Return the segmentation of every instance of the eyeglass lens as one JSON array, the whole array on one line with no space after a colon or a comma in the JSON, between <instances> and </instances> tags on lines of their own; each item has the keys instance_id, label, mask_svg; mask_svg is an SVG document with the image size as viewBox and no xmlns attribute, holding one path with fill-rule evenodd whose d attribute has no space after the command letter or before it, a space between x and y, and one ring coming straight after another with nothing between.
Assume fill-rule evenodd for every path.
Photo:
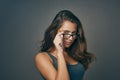
<instances>
[{"instance_id":1,"label":"eyeglass lens","mask_svg":"<svg viewBox=\"0 0 120 80\"><path fill-rule=\"evenodd\" d=\"M72 38L76 38L77 35L75 34L68 34L64 33L63 36L65 38L70 38L72 35Z\"/></svg>"}]
</instances>

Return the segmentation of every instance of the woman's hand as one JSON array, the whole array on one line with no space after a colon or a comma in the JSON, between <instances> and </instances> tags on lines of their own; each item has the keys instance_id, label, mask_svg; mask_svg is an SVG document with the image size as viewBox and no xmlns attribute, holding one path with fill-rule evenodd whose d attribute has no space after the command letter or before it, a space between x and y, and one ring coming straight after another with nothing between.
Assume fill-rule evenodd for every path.
<instances>
[{"instance_id":1,"label":"woman's hand","mask_svg":"<svg viewBox=\"0 0 120 80\"><path fill-rule=\"evenodd\" d=\"M60 33L57 33L55 37L53 42L54 42L55 47L58 52L63 52L63 47L64 49L63 42L63 32L58 32Z\"/></svg>"}]
</instances>

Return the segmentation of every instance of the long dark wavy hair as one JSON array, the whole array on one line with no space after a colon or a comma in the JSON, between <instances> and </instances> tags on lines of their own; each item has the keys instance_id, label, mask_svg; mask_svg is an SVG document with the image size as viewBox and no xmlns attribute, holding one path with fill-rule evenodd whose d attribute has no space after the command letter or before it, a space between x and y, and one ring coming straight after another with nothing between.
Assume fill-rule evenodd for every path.
<instances>
[{"instance_id":1,"label":"long dark wavy hair","mask_svg":"<svg viewBox=\"0 0 120 80\"><path fill-rule=\"evenodd\" d=\"M95 56L92 54L88 52L87 51L87 45L86 40L84 34L84 33L81 22L80 21L71 11L67 10L63 10L61 11L56 15L51 24L46 30L44 35L44 39L42 40L41 49L40 47L40 52L43 52L50 51L50 50L55 48L54 45L53 41L58 31L58 30L62 25L64 21L70 21L76 24L77 24L77 32L78 36L77 37L71 46L65 50L67 51L69 56L70 56L74 59L81 62L87 70L87 67L88 69L90 63L95 59Z\"/></svg>"}]
</instances>

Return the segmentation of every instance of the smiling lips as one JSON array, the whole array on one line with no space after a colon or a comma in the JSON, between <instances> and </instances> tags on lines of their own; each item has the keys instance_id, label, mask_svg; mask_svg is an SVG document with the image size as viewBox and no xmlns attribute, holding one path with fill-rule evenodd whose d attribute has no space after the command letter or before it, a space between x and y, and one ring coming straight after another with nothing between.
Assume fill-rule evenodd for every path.
<instances>
[{"instance_id":1,"label":"smiling lips","mask_svg":"<svg viewBox=\"0 0 120 80\"><path fill-rule=\"evenodd\" d=\"M66 45L68 45L72 44L72 42L65 42Z\"/></svg>"}]
</instances>

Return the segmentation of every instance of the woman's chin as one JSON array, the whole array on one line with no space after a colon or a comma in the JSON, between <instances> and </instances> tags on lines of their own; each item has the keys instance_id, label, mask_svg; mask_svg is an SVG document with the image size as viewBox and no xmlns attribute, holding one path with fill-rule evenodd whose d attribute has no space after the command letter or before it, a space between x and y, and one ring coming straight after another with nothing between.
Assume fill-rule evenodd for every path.
<instances>
[{"instance_id":1,"label":"woman's chin","mask_svg":"<svg viewBox=\"0 0 120 80\"><path fill-rule=\"evenodd\" d=\"M69 48L71 45L64 45L65 48Z\"/></svg>"}]
</instances>

